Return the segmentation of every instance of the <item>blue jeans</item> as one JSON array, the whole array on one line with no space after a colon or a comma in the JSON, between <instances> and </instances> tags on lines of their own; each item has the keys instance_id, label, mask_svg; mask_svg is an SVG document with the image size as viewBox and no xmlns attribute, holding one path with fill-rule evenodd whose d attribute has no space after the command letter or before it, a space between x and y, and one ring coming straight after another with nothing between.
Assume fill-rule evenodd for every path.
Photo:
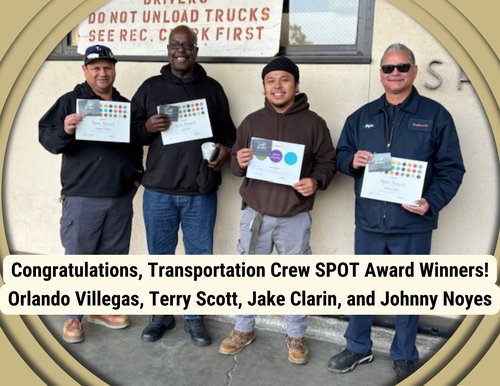
<instances>
[{"instance_id":1,"label":"blue jeans","mask_svg":"<svg viewBox=\"0 0 500 386\"><path fill-rule=\"evenodd\" d=\"M217 207L217 192L206 195L174 195L145 189L143 199L143 212L146 230L147 243L149 254L165 254L174 255L178 242L178 233L180 224L183 234L183 241L186 254L213 254L213 236ZM199 319L200 315L185 315L184 319Z\"/></svg>"},{"instance_id":2,"label":"blue jeans","mask_svg":"<svg viewBox=\"0 0 500 386\"><path fill-rule=\"evenodd\" d=\"M143 200L143 212L146 230L147 242L149 254L174 254L178 243L178 233L180 224L183 234L183 241L186 254L213 254L213 236L217 207L217 196L216 192L206 195L174 195L145 189Z\"/></svg>"}]
</instances>

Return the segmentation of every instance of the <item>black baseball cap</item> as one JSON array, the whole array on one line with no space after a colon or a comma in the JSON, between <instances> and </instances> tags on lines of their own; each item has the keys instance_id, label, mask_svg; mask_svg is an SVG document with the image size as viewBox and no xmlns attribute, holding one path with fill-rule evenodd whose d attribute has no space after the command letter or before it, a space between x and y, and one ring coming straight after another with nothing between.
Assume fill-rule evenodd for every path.
<instances>
[{"instance_id":1,"label":"black baseball cap","mask_svg":"<svg viewBox=\"0 0 500 386\"><path fill-rule=\"evenodd\" d=\"M84 65L86 65L97 59L103 59L108 60L116 64L117 60L114 55L110 48L102 45L94 45L87 48L85 52L84 61Z\"/></svg>"}]
</instances>

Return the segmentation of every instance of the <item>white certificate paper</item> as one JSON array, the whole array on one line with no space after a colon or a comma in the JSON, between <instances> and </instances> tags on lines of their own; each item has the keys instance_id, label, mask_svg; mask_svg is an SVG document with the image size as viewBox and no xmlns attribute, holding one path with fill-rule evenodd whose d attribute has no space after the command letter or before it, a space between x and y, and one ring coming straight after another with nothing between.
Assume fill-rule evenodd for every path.
<instances>
[{"instance_id":1,"label":"white certificate paper","mask_svg":"<svg viewBox=\"0 0 500 386\"><path fill-rule=\"evenodd\" d=\"M210 123L206 99L194 100L171 104L158 106L157 109L159 113L164 111L169 106L173 106L177 107L176 120L172 120L170 127L166 130L161 132L162 142L165 145L212 137L213 135Z\"/></svg>"},{"instance_id":2,"label":"white certificate paper","mask_svg":"<svg viewBox=\"0 0 500 386\"><path fill-rule=\"evenodd\" d=\"M392 167L390 171L370 172L368 164L364 174L361 192L361 197L383 201L404 204L415 204L415 201L421 198L427 165L427 162L393 157L391 158Z\"/></svg>"},{"instance_id":3,"label":"white certificate paper","mask_svg":"<svg viewBox=\"0 0 500 386\"><path fill-rule=\"evenodd\" d=\"M128 143L130 142L130 103L126 102L119 102L107 101L92 99L94 100L77 99L76 106L76 112L85 115L84 120L77 125L75 133L75 139L80 140Z\"/></svg>"},{"instance_id":4,"label":"white certificate paper","mask_svg":"<svg viewBox=\"0 0 500 386\"><path fill-rule=\"evenodd\" d=\"M251 142L251 147L253 151L253 157L247 169L246 177L270 182L279 184L292 185L299 181L302 165L305 145L279 141L252 137Z\"/></svg>"}]
</instances>

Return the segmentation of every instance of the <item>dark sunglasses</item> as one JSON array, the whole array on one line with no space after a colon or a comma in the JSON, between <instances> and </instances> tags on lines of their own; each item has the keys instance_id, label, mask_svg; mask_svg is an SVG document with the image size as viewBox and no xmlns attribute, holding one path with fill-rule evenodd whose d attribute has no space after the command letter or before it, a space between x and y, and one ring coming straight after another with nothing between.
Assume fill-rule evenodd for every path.
<instances>
[{"instance_id":1,"label":"dark sunglasses","mask_svg":"<svg viewBox=\"0 0 500 386\"><path fill-rule=\"evenodd\" d=\"M190 42L182 42L184 43L178 42L170 42L172 43L168 44L168 48L172 49L173 50L177 50L181 48L181 47L185 50L192 50L197 47L196 46L194 43Z\"/></svg>"},{"instance_id":2,"label":"dark sunglasses","mask_svg":"<svg viewBox=\"0 0 500 386\"><path fill-rule=\"evenodd\" d=\"M406 63L407 64L389 65L383 65L382 64L381 69L384 74L391 74L394 70L396 67L399 73L407 73L410 69L412 66L412 64Z\"/></svg>"}]
</instances>

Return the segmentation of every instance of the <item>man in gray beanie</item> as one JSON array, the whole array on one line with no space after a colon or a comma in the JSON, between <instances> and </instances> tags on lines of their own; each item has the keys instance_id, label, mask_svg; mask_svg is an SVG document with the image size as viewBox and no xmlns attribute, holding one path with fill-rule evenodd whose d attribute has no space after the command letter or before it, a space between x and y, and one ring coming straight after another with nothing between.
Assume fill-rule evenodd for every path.
<instances>
[{"instance_id":1,"label":"man in gray beanie","mask_svg":"<svg viewBox=\"0 0 500 386\"><path fill-rule=\"evenodd\" d=\"M234 174L244 178L240 190L244 205L244 210L240 225L240 237L237 249L240 254L271 254L274 248L280 254L311 254L310 239L311 219L310 212L313 207L315 193L319 189L326 189L335 175L335 151L326 122L310 109L306 94L298 92L299 70L296 64L286 57L277 57L264 67L262 75L265 97L265 106L245 118L237 131L237 139L231 153L231 167ZM292 146L298 144L304 146L304 153L299 180L292 183L277 183L272 181L246 177L250 162L258 162L264 158L279 153L274 147L273 141L287 142ZM287 315L287 345L289 362L296 364L308 363L309 353L304 337L307 326L307 315ZM236 325L227 338L222 341L218 352L225 355L235 355L255 339L254 329L255 315L236 316ZM251 145L256 137L267 149L262 155L262 147L257 155ZM273 163L290 162L286 153L283 158L272 156Z\"/></svg>"}]
</instances>

